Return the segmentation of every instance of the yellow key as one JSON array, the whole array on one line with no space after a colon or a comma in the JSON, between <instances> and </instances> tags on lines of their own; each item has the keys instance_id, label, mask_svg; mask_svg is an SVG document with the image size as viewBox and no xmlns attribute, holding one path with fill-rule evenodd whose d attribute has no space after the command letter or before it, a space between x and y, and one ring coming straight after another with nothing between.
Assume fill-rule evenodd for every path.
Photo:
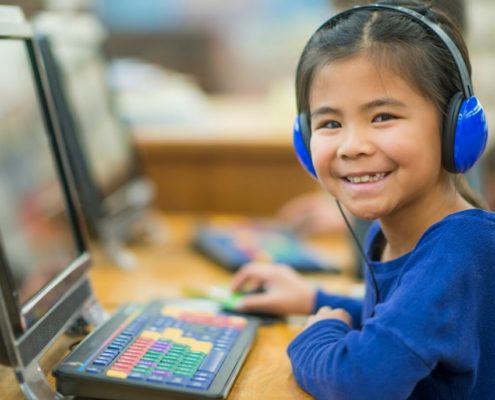
<instances>
[{"instance_id":1,"label":"yellow key","mask_svg":"<svg viewBox=\"0 0 495 400\"><path fill-rule=\"evenodd\" d=\"M203 316L214 316L215 314L215 313L209 310L195 309L191 309L189 310L184 310L186 311L190 314L192 315Z\"/></svg>"},{"instance_id":2,"label":"yellow key","mask_svg":"<svg viewBox=\"0 0 495 400\"><path fill-rule=\"evenodd\" d=\"M175 306L173 306L167 305L169 306L164 306L162 309L162 314L177 318L178 317L182 314L183 310Z\"/></svg>"},{"instance_id":3,"label":"yellow key","mask_svg":"<svg viewBox=\"0 0 495 400\"><path fill-rule=\"evenodd\" d=\"M196 343L196 340L193 338L183 337L179 337L173 340L176 343L187 345L191 347Z\"/></svg>"},{"instance_id":4,"label":"yellow key","mask_svg":"<svg viewBox=\"0 0 495 400\"><path fill-rule=\"evenodd\" d=\"M229 322L234 324L237 325L243 326L246 325L247 321L245 318L237 316L229 316L228 319Z\"/></svg>"},{"instance_id":5,"label":"yellow key","mask_svg":"<svg viewBox=\"0 0 495 400\"><path fill-rule=\"evenodd\" d=\"M165 339L175 340L181 337L182 337L183 331L181 330L183 329L167 327L160 336L160 338Z\"/></svg>"},{"instance_id":6,"label":"yellow key","mask_svg":"<svg viewBox=\"0 0 495 400\"><path fill-rule=\"evenodd\" d=\"M118 378L122 379L126 379L128 374L124 372L120 371L112 370L108 370L106 373L107 376L110 377Z\"/></svg>"},{"instance_id":7,"label":"yellow key","mask_svg":"<svg viewBox=\"0 0 495 400\"><path fill-rule=\"evenodd\" d=\"M213 344L211 342L201 341L196 341L196 343L192 346L191 347L191 351L207 353L209 353L212 348Z\"/></svg>"},{"instance_id":8,"label":"yellow key","mask_svg":"<svg viewBox=\"0 0 495 400\"><path fill-rule=\"evenodd\" d=\"M156 340L161 337L161 334L159 332L151 331L142 331L140 337L153 339Z\"/></svg>"}]
</instances>

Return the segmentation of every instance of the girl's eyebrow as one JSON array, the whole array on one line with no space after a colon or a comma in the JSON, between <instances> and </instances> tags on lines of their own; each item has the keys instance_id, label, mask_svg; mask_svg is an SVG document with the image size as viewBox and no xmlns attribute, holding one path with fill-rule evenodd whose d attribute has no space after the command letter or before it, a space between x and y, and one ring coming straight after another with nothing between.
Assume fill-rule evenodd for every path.
<instances>
[{"instance_id":1,"label":"girl's eyebrow","mask_svg":"<svg viewBox=\"0 0 495 400\"><path fill-rule=\"evenodd\" d=\"M318 108L310 114L310 118L313 119L313 118L321 115L330 114L341 114L341 111L338 109L327 106L323 106Z\"/></svg>"},{"instance_id":2,"label":"girl's eyebrow","mask_svg":"<svg viewBox=\"0 0 495 400\"><path fill-rule=\"evenodd\" d=\"M380 107L384 106L397 107L406 107L405 103L393 98L385 97L387 98L381 98L373 100L359 107L361 111L367 111L371 109ZM318 116L328 114L335 114L339 115L342 114L340 109L328 106L323 106L318 108L309 115L311 119Z\"/></svg>"},{"instance_id":3,"label":"girl's eyebrow","mask_svg":"<svg viewBox=\"0 0 495 400\"><path fill-rule=\"evenodd\" d=\"M405 103L402 102L396 99L387 97L388 98L382 98L376 99L372 101L361 106L360 108L362 111L366 111L375 108L383 106L400 107L406 107Z\"/></svg>"}]
</instances>

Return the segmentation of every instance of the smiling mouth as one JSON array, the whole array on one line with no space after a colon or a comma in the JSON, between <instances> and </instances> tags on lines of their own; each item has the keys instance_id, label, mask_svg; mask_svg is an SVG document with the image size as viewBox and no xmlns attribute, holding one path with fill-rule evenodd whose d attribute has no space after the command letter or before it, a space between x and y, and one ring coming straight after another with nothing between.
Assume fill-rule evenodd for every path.
<instances>
[{"instance_id":1,"label":"smiling mouth","mask_svg":"<svg viewBox=\"0 0 495 400\"><path fill-rule=\"evenodd\" d=\"M349 182L354 184L369 183L376 182L381 180L385 178L391 172L382 172L374 174L369 174L358 176L347 176L343 178L345 180Z\"/></svg>"}]
</instances>

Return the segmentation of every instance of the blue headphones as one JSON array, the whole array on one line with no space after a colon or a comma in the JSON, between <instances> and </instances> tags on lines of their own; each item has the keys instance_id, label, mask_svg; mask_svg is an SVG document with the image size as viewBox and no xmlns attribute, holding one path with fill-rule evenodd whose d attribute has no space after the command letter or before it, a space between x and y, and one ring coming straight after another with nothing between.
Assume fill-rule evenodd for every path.
<instances>
[{"instance_id":1,"label":"blue headphones","mask_svg":"<svg viewBox=\"0 0 495 400\"><path fill-rule=\"evenodd\" d=\"M449 36L440 26L421 14L413 10L399 6L380 4L372 4L352 8L336 15L324 23L316 32L344 16L360 10L391 10L406 15L432 32L441 40L449 51L457 67L462 85L462 91L456 92L450 99L446 116L444 122L442 136L442 165L448 171L454 173L464 173L476 163L481 156L486 146L488 134L488 128L484 111L478 99L474 96L468 71L460 51ZM300 113L296 118L293 131L293 142L298 159L303 166L313 177L317 178L310 151L310 144L311 132L309 116L305 113Z\"/></svg>"}]
</instances>

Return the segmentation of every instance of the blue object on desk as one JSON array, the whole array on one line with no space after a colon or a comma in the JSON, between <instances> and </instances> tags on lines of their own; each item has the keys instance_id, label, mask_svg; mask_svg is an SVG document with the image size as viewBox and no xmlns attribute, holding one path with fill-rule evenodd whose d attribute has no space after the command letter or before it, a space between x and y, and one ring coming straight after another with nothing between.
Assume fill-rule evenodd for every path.
<instances>
[{"instance_id":1,"label":"blue object on desk","mask_svg":"<svg viewBox=\"0 0 495 400\"><path fill-rule=\"evenodd\" d=\"M307 245L293 233L279 224L261 220L249 219L236 223L201 225L197 230L193 242L193 247L212 260L229 269L236 270L251 261L261 261L286 264L300 271L315 271L338 272L339 268L333 264L329 256Z\"/></svg>"}]
</instances>

